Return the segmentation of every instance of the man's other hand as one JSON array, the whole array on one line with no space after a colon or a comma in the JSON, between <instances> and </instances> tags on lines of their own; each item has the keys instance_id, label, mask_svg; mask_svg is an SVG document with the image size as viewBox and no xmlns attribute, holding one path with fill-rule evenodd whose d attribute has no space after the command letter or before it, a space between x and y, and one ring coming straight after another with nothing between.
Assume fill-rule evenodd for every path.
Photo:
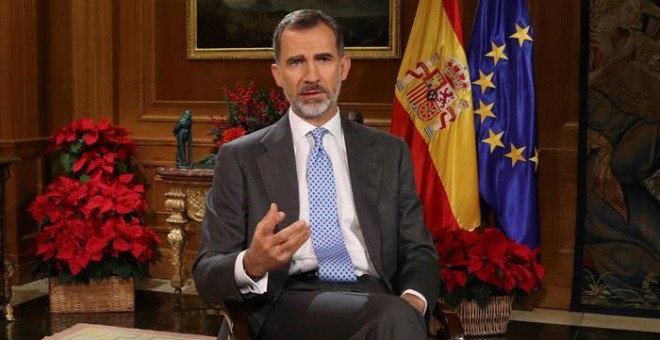
<instances>
[{"instance_id":1,"label":"man's other hand","mask_svg":"<svg viewBox=\"0 0 660 340\"><path fill-rule=\"evenodd\" d=\"M252 241L243 258L243 264L246 272L251 278L256 279L263 277L269 271L280 267L287 263L302 244L304 244L311 234L306 222L299 220L274 234L275 227L285 219L285 212L279 211L276 203L271 203L268 213L262 219L257 225Z\"/></svg>"},{"instance_id":2,"label":"man's other hand","mask_svg":"<svg viewBox=\"0 0 660 340\"><path fill-rule=\"evenodd\" d=\"M424 313L425 306L425 302L423 300L416 296L412 294L406 293L401 296L402 298L412 305L415 309L419 311L419 313L423 315Z\"/></svg>"}]
</instances>

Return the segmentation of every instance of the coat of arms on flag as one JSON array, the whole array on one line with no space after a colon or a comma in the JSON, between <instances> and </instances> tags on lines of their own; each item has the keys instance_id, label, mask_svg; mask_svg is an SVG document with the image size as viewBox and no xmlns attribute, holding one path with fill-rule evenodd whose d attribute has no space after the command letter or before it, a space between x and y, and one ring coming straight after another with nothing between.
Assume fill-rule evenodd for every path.
<instances>
[{"instance_id":1,"label":"coat of arms on flag","mask_svg":"<svg viewBox=\"0 0 660 340\"><path fill-rule=\"evenodd\" d=\"M397 80L396 87L397 91L402 91L409 104L412 111L423 124L427 139L431 139L436 131L446 128L450 122L455 121L460 112L469 107L468 101L461 98L460 92L469 92L469 77L468 68L455 58L444 60L439 53L434 52L429 59L417 63L416 68L406 72L404 78Z\"/></svg>"}]
</instances>

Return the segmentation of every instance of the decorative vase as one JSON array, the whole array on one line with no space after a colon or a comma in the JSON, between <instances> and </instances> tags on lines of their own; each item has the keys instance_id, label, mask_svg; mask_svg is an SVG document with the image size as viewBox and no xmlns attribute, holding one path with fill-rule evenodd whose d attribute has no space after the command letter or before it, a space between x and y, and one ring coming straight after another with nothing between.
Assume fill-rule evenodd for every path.
<instances>
[{"instance_id":1,"label":"decorative vase","mask_svg":"<svg viewBox=\"0 0 660 340\"><path fill-rule=\"evenodd\" d=\"M465 335L476 336L502 334L507 332L507 328L511 313L512 308L513 296L496 296L490 298L487 306L483 309L479 307L475 301L463 301L454 309L456 313L461 320Z\"/></svg>"},{"instance_id":2,"label":"decorative vase","mask_svg":"<svg viewBox=\"0 0 660 340\"><path fill-rule=\"evenodd\" d=\"M106 312L127 312L134 311L134 284L133 279L124 279L117 277L111 277L98 281L92 281L88 284L82 283L72 283L60 284L57 278L49 278L49 287L50 311L53 313L83 313Z\"/></svg>"}]
</instances>

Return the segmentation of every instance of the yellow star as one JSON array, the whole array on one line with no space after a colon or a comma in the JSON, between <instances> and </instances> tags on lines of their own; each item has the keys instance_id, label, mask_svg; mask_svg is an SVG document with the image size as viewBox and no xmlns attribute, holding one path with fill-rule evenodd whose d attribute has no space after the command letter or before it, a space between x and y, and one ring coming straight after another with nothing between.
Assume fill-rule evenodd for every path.
<instances>
[{"instance_id":1,"label":"yellow star","mask_svg":"<svg viewBox=\"0 0 660 340\"><path fill-rule=\"evenodd\" d=\"M526 147L516 148L512 142L510 145L511 150L509 153L505 154L505 157L507 157L511 159L512 163L512 168L519 161L524 162L526 161L524 157L522 155L523 152Z\"/></svg>"},{"instance_id":2,"label":"yellow star","mask_svg":"<svg viewBox=\"0 0 660 340\"><path fill-rule=\"evenodd\" d=\"M539 149L535 148L534 156L530 158L529 157L529 161L533 162L535 163L534 167L536 172L538 167L539 161L539 155L538 150Z\"/></svg>"},{"instance_id":3,"label":"yellow star","mask_svg":"<svg viewBox=\"0 0 660 340\"><path fill-rule=\"evenodd\" d=\"M489 104L485 104L480 98L479 103L479 107L476 111L475 109L475 114L477 114L481 116L480 120L482 122L488 117L496 118L495 114L491 111L492 107L494 106L494 102Z\"/></svg>"},{"instance_id":4,"label":"yellow star","mask_svg":"<svg viewBox=\"0 0 660 340\"><path fill-rule=\"evenodd\" d=\"M500 132L499 134L495 134L492 130L493 129L489 129L488 134L489 132L489 137L485 139L482 140L483 143L489 144L490 148L490 154L494 151L496 147L504 147L503 143L501 141L502 136L504 132Z\"/></svg>"},{"instance_id":5,"label":"yellow star","mask_svg":"<svg viewBox=\"0 0 660 340\"><path fill-rule=\"evenodd\" d=\"M516 23L516 33L513 34L509 36L510 38L517 39L519 43L519 44L521 48L525 40L532 41L534 40L528 35L528 33L530 28L531 27L527 26L523 28L521 27Z\"/></svg>"},{"instance_id":6,"label":"yellow star","mask_svg":"<svg viewBox=\"0 0 660 340\"><path fill-rule=\"evenodd\" d=\"M480 70L479 72L480 76L478 80L477 80L472 83L479 85L481 88L481 93L485 93L486 89L490 87L491 88L495 88L495 86L492 82L491 80L494 74L495 73L491 73L487 75L485 74Z\"/></svg>"},{"instance_id":7,"label":"yellow star","mask_svg":"<svg viewBox=\"0 0 660 340\"><path fill-rule=\"evenodd\" d=\"M491 51L485 55L488 57L492 57L495 65L497 65L499 59L503 59L508 60L508 58L504 52L504 47L505 49L506 44L501 45L503 46L497 46L496 42L491 42Z\"/></svg>"}]
</instances>

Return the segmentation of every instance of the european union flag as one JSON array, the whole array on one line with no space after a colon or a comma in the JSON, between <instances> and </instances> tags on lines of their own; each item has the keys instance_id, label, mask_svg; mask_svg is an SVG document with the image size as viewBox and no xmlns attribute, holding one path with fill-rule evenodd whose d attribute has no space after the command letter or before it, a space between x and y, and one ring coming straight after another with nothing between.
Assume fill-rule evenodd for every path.
<instances>
[{"instance_id":1,"label":"european union flag","mask_svg":"<svg viewBox=\"0 0 660 340\"><path fill-rule=\"evenodd\" d=\"M480 0L468 52L468 58L473 90L479 173L479 187L481 196L495 213L500 226L509 238L529 246L533 249L539 246L538 202L536 172L539 160L537 145L534 80L532 56L534 37L525 0Z\"/></svg>"}]
</instances>

